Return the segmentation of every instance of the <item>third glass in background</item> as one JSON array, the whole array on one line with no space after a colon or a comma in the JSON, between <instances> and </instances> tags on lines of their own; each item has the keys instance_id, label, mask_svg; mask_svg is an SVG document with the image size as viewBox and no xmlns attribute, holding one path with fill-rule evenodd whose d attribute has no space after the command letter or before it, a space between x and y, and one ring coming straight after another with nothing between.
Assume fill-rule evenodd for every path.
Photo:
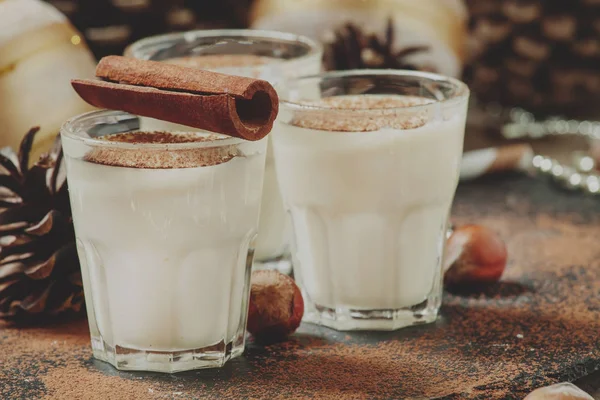
<instances>
[{"instance_id":1,"label":"third glass in background","mask_svg":"<svg viewBox=\"0 0 600 400\"><path fill-rule=\"evenodd\" d=\"M157 36L141 40L133 44L126 50L125 55L135 58L167 62L180 65L206 69L229 74L254 77L266 80L275 85L281 84L283 80L318 73L321 68L322 49L320 45L305 37L279 32L252 30L203 30ZM264 268L274 268L286 273L292 272L288 251L290 233L289 220L285 212L275 174L271 143L269 139L258 236L255 245L254 266ZM148 118L141 118L140 129L146 131L187 131L196 129Z\"/></svg>"},{"instance_id":2,"label":"third glass in background","mask_svg":"<svg viewBox=\"0 0 600 400\"><path fill-rule=\"evenodd\" d=\"M442 262L447 222L458 181L469 92L464 83L434 74L400 71L352 71L326 74L287 82L277 126L272 137L278 178L285 205L291 216L294 234L292 253L295 276L301 286L307 306L305 320L341 330L363 329L388 330L435 321L441 304L442 284Z\"/></svg>"}]
</instances>

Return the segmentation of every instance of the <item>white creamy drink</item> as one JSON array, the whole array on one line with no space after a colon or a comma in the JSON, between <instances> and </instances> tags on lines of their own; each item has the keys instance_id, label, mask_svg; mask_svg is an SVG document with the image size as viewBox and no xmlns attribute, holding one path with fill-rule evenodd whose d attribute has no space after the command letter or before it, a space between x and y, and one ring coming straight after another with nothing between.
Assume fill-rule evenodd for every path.
<instances>
[{"instance_id":1,"label":"white creamy drink","mask_svg":"<svg viewBox=\"0 0 600 400\"><path fill-rule=\"evenodd\" d=\"M339 96L303 103L307 111L288 114L284 105L279 114L287 123L281 123L273 136L277 173L285 205L290 212L294 228L294 272L313 311L307 313L307 320L340 329L393 329L412 324L411 320L401 320L400 311L422 304L431 309L432 316L424 317L427 323L437 314L441 280L441 260L444 247L446 225L458 180L466 113L450 115L445 119L430 119L427 110L404 116L401 108L433 104L430 99L385 95L361 95L357 96ZM369 117L362 117L356 109L369 110ZM384 313L377 318L367 313L374 311ZM364 316L354 316L362 311L367 312Z\"/></svg>"},{"instance_id":2,"label":"white creamy drink","mask_svg":"<svg viewBox=\"0 0 600 400\"><path fill-rule=\"evenodd\" d=\"M144 151L119 147L85 148L75 141L63 140L66 156L69 188L95 355L125 369L140 369L172 372L193 367L222 365L228 358L243 352L250 266L248 260L256 236L264 167L266 140L240 144L240 140L211 134L130 133L107 137L103 141L129 144L136 143L168 144L168 150ZM119 348L156 353L136 359L129 359L126 351L119 355ZM218 146L174 150L179 146L199 144ZM180 364L169 365L173 352L180 352Z\"/></svg>"},{"instance_id":3,"label":"white creamy drink","mask_svg":"<svg viewBox=\"0 0 600 400\"><path fill-rule=\"evenodd\" d=\"M127 50L126 55L138 58L151 59L185 66L205 69L228 74L252 77L266 80L273 84L280 84L284 79L319 73L321 66L321 47L312 41L303 37L287 33L253 30L205 30L176 34L172 34L143 39L135 43ZM271 145L269 142L266 165L262 204L254 260L258 267L280 268L285 272L290 272L290 263L286 258L290 234L289 218L285 212L275 174ZM189 131L195 129L142 117L140 130L149 130Z\"/></svg>"}]
</instances>

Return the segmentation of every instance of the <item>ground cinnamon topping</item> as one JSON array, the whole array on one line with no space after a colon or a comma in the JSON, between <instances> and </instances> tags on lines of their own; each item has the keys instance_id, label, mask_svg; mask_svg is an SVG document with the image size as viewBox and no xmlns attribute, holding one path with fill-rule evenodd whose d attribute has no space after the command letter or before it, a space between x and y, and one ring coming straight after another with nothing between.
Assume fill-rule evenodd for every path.
<instances>
[{"instance_id":1,"label":"ground cinnamon topping","mask_svg":"<svg viewBox=\"0 0 600 400\"><path fill-rule=\"evenodd\" d=\"M371 132L387 128L403 130L413 129L423 126L427 121L426 112L408 112L405 108L428 104L433 101L424 98L407 96L367 95L352 95L350 96L333 96L314 101L305 101L299 102L300 105L323 108L319 109L296 111L291 124L299 127L318 130L344 132Z\"/></svg>"},{"instance_id":2,"label":"ground cinnamon topping","mask_svg":"<svg viewBox=\"0 0 600 400\"><path fill-rule=\"evenodd\" d=\"M112 142L139 144L169 144L184 143L207 142L226 139L226 137L213 134L200 135L195 133L180 132L144 132L138 131L136 132L129 132L112 134L99 137L96 139Z\"/></svg>"},{"instance_id":3,"label":"ground cinnamon topping","mask_svg":"<svg viewBox=\"0 0 600 400\"><path fill-rule=\"evenodd\" d=\"M141 147L137 149L104 147L98 146L94 148L84 157L85 161L103 165L145 169L163 169L186 168L213 166L227 162L240 155L235 145L219 145L218 142L224 138L223 136L210 134L163 132L128 132L103 136L98 139L109 142L139 144L174 144L208 142L216 142L215 147L177 148L147 148Z\"/></svg>"},{"instance_id":4,"label":"ground cinnamon topping","mask_svg":"<svg viewBox=\"0 0 600 400\"><path fill-rule=\"evenodd\" d=\"M347 96L336 96L326 97L313 102L303 102L302 104L345 110L375 110L413 107L432 103L432 100L420 97L409 96L365 95L351 95Z\"/></svg>"}]
</instances>

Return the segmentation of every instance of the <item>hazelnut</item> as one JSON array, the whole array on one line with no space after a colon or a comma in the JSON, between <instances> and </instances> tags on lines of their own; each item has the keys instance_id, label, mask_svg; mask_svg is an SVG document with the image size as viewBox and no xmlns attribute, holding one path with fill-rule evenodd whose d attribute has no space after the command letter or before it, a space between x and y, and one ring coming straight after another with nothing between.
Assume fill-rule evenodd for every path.
<instances>
[{"instance_id":1,"label":"hazelnut","mask_svg":"<svg viewBox=\"0 0 600 400\"><path fill-rule=\"evenodd\" d=\"M540 388L530 393L524 400L593 400L593 397L583 391L571 383L562 383L546 387Z\"/></svg>"},{"instance_id":2,"label":"hazelnut","mask_svg":"<svg viewBox=\"0 0 600 400\"><path fill-rule=\"evenodd\" d=\"M495 283L502 277L507 261L507 251L505 243L495 232L488 228L478 225L468 225L455 229L447 241L444 268L445 272L444 283L448 286L477 286Z\"/></svg>"},{"instance_id":3,"label":"hazelnut","mask_svg":"<svg viewBox=\"0 0 600 400\"><path fill-rule=\"evenodd\" d=\"M282 340L291 334L299 327L304 311L304 303L300 290L292 278L277 271L271 270L260 270L252 273L247 329L258 342L270 343Z\"/></svg>"}]
</instances>

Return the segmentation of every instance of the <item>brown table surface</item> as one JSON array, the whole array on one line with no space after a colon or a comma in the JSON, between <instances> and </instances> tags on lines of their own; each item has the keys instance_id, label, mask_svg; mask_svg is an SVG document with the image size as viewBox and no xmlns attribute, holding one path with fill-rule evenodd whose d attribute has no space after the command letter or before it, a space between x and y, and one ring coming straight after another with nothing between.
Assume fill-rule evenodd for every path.
<instances>
[{"instance_id":1,"label":"brown table surface","mask_svg":"<svg viewBox=\"0 0 600 400\"><path fill-rule=\"evenodd\" d=\"M86 321L66 323L44 328L17 328L0 326L0 399L239 399L243 398L388 399L520 399L534 388L561 381L573 381L600 399L600 304L600 199L562 191L543 180L516 174L490 178L460 185L453 212L454 223L482 223L496 230L506 240L509 250L509 265L501 283L483 292L466 294L445 294L441 319L436 324L389 333L342 333L306 324L286 343L265 347L250 343L244 357L234 360L221 370L208 370L168 375L118 372L108 365L91 359Z\"/></svg>"}]
</instances>

